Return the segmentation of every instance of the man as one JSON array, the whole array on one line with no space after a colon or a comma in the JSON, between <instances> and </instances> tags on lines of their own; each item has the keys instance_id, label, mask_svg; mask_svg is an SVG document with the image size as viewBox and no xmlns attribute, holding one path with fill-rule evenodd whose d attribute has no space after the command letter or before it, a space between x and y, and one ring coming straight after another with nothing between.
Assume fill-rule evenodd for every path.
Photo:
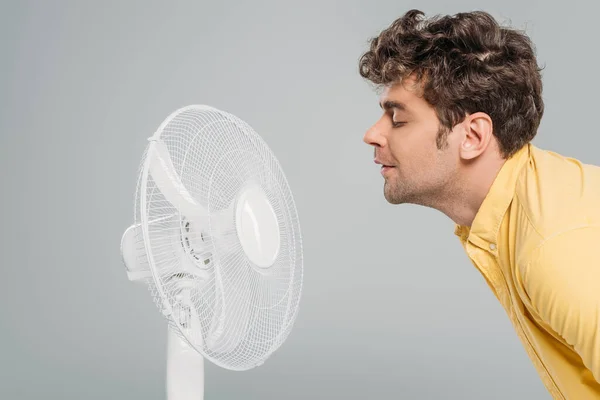
<instances>
[{"instance_id":1,"label":"man","mask_svg":"<svg viewBox=\"0 0 600 400\"><path fill-rule=\"evenodd\" d=\"M424 19L421 11L411 10L372 40L370 48L360 59L360 74L383 89L380 101L382 116L365 134L364 141L374 147L375 162L381 165L386 200L393 204L411 203L436 208L456 223L455 232L466 252L506 311L517 333L546 387L555 399L600 399L600 222L600 167L584 164L577 160L535 147L531 144L543 116L542 82L532 44L525 34L500 26L488 13L476 12Z\"/></svg>"}]
</instances>

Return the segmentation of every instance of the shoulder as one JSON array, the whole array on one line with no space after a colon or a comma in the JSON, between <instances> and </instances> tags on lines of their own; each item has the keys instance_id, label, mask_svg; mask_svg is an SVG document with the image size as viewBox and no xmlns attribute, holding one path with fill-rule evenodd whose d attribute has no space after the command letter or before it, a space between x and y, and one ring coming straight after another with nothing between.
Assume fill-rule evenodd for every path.
<instances>
[{"instance_id":1,"label":"shoulder","mask_svg":"<svg viewBox=\"0 0 600 400\"><path fill-rule=\"evenodd\" d=\"M524 213L535 230L544 240L565 231L587 225L600 225L600 166L586 164L577 159L533 146L531 148L529 158L519 173L515 189L515 196L514 200L520 212Z\"/></svg>"},{"instance_id":2,"label":"shoulder","mask_svg":"<svg viewBox=\"0 0 600 400\"><path fill-rule=\"evenodd\" d=\"M513 232L516 269L521 270L529 262L533 253L547 248L549 243L558 242L575 236L578 229L590 226L600 226L600 167L584 163L577 159L539 148L531 145L527 160L518 172L514 195L507 221Z\"/></svg>"}]
</instances>

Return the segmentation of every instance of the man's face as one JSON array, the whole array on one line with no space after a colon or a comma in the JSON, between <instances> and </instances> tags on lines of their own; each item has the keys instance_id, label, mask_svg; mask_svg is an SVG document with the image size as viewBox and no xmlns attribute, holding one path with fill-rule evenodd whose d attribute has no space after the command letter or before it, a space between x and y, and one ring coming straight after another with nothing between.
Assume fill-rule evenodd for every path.
<instances>
[{"instance_id":1,"label":"man's face","mask_svg":"<svg viewBox=\"0 0 600 400\"><path fill-rule=\"evenodd\" d=\"M433 107L422 98L413 78L408 78L402 82L386 88L381 95L380 104L383 110L382 117L365 133L364 142L374 147L375 162L382 163L381 172L385 180L384 195L387 201L392 204L411 203L425 205L435 204L446 193L452 190L453 181L456 177L459 163L459 158L452 132L448 135L449 145L440 150L436 145L436 139L441 126Z\"/></svg>"}]
</instances>

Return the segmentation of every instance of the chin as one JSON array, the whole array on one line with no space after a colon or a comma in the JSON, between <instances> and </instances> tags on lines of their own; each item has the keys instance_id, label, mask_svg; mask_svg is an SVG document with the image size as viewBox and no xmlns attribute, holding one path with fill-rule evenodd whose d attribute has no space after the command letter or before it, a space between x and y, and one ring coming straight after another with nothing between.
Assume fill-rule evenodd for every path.
<instances>
[{"instance_id":1,"label":"chin","mask_svg":"<svg viewBox=\"0 0 600 400\"><path fill-rule=\"evenodd\" d=\"M404 202L403 197L400 193L398 193L391 188L389 188L387 182L384 188L384 196L387 202L394 205L406 203Z\"/></svg>"},{"instance_id":2,"label":"chin","mask_svg":"<svg viewBox=\"0 0 600 400\"><path fill-rule=\"evenodd\" d=\"M387 196L385 197L388 203L394 205L404 204L406 202L401 199L396 197L391 198Z\"/></svg>"}]
</instances>

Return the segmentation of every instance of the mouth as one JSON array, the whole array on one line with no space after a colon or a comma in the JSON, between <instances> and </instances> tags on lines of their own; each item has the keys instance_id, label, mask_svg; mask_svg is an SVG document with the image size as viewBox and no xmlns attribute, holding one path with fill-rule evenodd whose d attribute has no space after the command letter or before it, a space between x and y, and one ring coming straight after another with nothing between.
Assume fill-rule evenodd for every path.
<instances>
[{"instance_id":1,"label":"mouth","mask_svg":"<svg viewBox=\"0 0 600 400\"><path fill-rule=\"evenodd\" d=\"M374 162L379 165L381 165L380 170L382 175L386 174L388 172L394 168L395 168L394 166L390 165L384 164L376 157L375 156Z\"/></svg>"},{"instance_id":2,"label":"mouth","mask_svg":"<svg viewBox=\"0 0 600 400\"><path fill-rule=\"evenodd\" d=\"M392 166L382 165L381 168L381 174L384 175L395 167Z\"/></svg>"}]
</instances>

